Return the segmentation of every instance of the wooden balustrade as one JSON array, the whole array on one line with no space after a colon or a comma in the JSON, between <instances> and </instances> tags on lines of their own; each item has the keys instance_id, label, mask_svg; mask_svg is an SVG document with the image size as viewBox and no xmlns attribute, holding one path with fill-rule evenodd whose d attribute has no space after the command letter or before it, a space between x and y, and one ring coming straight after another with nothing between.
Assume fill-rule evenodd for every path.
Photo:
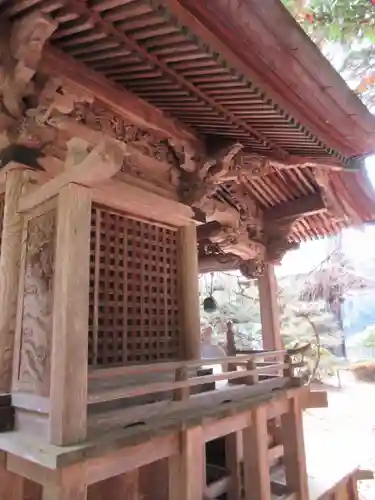
<instances>
[{"instance_id":1,"label":"wooden balustrade","mask_svg":"<svg viewBox=\"0 0 375 500\"><path fill-rule=\"evenodd\" d=\"M291 360L286 361L286 351L263 351L247 354L220 358L188 361L181 361L151 364L118 367L89 371L89 381L108 381L120 378L127 381L131 380L131 384L121 384L117 387L111 387L105 386L89 392L88 404L102 403L115 400L170 392L175 394L174 400L184 400L189 398L190 388L221 381L236 381L249 386L257 386L257 391L263 383L266 392L269 377L262 380L261 376L272 371L276 373L271 378L280 380L280 386L293 382L293 370L300 364L293 364ZM231 364L231 370L208 375L198 376L192 370L206 366L227 366ZM141 381L141 376L152 374L153 378L157 374L167 376L170 380ZM273 359L267 361L268 357Z\"/></svg>"}]
</instances>

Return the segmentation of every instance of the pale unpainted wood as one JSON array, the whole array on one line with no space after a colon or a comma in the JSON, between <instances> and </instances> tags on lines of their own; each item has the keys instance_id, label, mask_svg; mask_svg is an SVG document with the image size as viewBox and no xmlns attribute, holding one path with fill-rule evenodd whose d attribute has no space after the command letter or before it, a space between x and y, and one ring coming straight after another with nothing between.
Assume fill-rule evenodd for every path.
<instances>
[{"instance_id":1,"label":"pale unpainted wood","mask_svg":"<svg viewBox=\"0 0 375 500\"><path fill-rule=\"evenodd\" d=\"M177 201L165 198L159 195L136 186L115 180L111 180L104 183L99 186L95 186L92 191L93 201L101 205L107 206L120 211L126 212L132 215L157 222L171 225L176 227L180 227L190 223L193 217L193 212L191 208Z\"/></svg>"},{"instance_id":2,"label":"pale unpainted wood","mask_svg":"<svg viewBox=\"0 0 375 500\"><path fill-rule=\"evenodd\" d=\"M227 500L239 500L241 489L241 462L243 458L243 451L242 432L240 431L229 433L225 438L225 444L226 466L230 473L230 481L227 496Z\"/></svg>"},{"instance_id":3,"label":"pale unpainted wood","mask_svg":"<svg viewBox=\"0 0 375 500\"><path fill-rule=\"evenodd\" d=\"M121 474L95 484L88 488L88 500L144 500L140 495L139 480L140 469L135 469L124 474Z\"/></svg>"},{"instance_id":4,"label":"pale unpainted wood","mask_svg":"<svg viewBox=\"0 0 375 500\"><path fill-rule=\"evenodd\" d=\"M24 496L24 478L14 473L7 470L6 465L6 461L7 457L6 453L0 451L0 500L23 500Z\"/></svg>"},{"instance_id":5,"label":"pale unpainted wood","mask_svg":"<svg viewBox=\"0 0 375 500\"><path fill-rule=\"evenodd\" d=\"M180 452L174 456L169 458L169 500L193 500L202 499L206 485L205 470L205 444L202 427L194 427L182 431L181 435Z\"/></svg>"},{"instance_id":6,"label":"pale unpainted wood","mask_svg":"<svg viewBox=\"0 0 375 500\"><path fill-rule=\"evenodd\" d=\"M283 344L280 329L280 323L279 308L277 300L277 285L274 267L272 264L267 264L264 271L264 274L258 278L260 308L262 328L263 349L283 349Z\"/></svg>"},{"instance_id":7,"label":"pale unpainted wood","mask_svg":"<svg viewBox=\"0 0 375 500\"><path fill-rule=\"evenodd\" d=\"M179 230L179 264L180 276L181 304L181 312L182 330L184 337L185 350L184 355L185 359L196 359L200 358L200 345L201 341L200 334L199 290L198 281L198 271L197 239L196 224L189 224Z\"/></svg>"},{"instance_id":8,"label":"pale unpainted wood","mask_svg":"<svg viewBox=\"0 0 375 500\"><path fill-rule=\"evenodd\" d=\"M43 500L87 500L87 490L85 470L85 464L77 464L77 465L61 470L60 473L59 479L56 483L46 484L43 488Z\"/></svg>"},{"instance_id":9,"label":"pale unpainted wood","mask_svg":"<svg viewBox=\"0 0 375 500\"><path fill-rule=\"evenodd\" d=\"M6 173L6 185L0 258L0 375L0 391L9 392L11 388L13 355L15 339L16 322L18 289L22 240L22 228L23 224L22 217L17 210L19 200L28 181L28 175L23 169L13 168Z\"/></svg>"},{"instance_id":10,"label":"pale unpainted wood","mask_svg":"<svg viewBox=\"0 0 375 500\"><path fill-rule=\"evenodd\" d=\"M51 385L50 439L52 444L61 445L72 444L85 439L87 430L87 393L88 349L89 260L90 246L91 211L91 198L89 189L74 184L70 184L61 190L58 201L56 249L54 284L54 296Z\"/></svg>"},{"instance_id":11,"label":"pale unpainted wood","mask_svg":"<svg viewBox=\"0 0 375 500\"><path fill-rule=\"evenodd\" d=\"M270 474L268 452L267 411L265 406L261 406L252 410L252 425L243 430L244 471L244 480L245 500L271 500L271 495Z\"/></svg>"},{"instance_id":12,"label":"pale unpainted wood","mask_svg":"<svg viewBox=\"0 0 375 500\"><path fill-rule=\"evenodd\" d=\"M115 175L120 170L126 149L126 145L110 139L104 139L91 150L79 164L67 164L65 170L58 175L22 197L19 201L18 207L19 213L28 212L38 206L46 202L55 196L66 186L72 183L79 184L85 186L92 186L98 183L103 183ZM69 159L71 155L66 157Z\"/></svg>"},{"instance_id":13,"label":"pale unpainted wood","mask_svg":"<svg viewBox=\"0 0 375 500\"><path fill-rule=\"evenodd\" d=\"M88 484L93 484L117 475L126 473L136 468L141 467L176 454L179 449L179 441L176 431L162 436L156 437L138 445L130 446L125 446L119 450L110 451L109 447L107 447L107 453L99 457L88 460L87 465L87 480Z\"/></svg>"},{"instance_id":14,"label":"pale unpainted wood","mask_svg":"<svg viewBox=\"0 0 375 500\"><path fill-rule=\"evenodd\" d=\"M103 388L89 395L88 402L90 404L99 403L118 399L135 397L149 394L153 394L197 386L218 381L226 380L241 379L247 376L252 376L267 369L267 367L262 367L251 371L226 372L212 375L206 375L199 377L192 377L186 380L159 382L150 383L149 386L137 385L126 387ZM273 377L275 378L262 381L248 388L248 392L257 392L259 388L267 387L268 382L274 381L285 386L288 382L288 378L277 377ZM281 368L285 365L279 365Z\"/></svg>"},{"instance_id":15,"label":"pale unpainted wood","mask_svg":"<svg viewBox=\"0 0 375 500\"><path fill-rule=\"evenodd\" d=\"M167 500L169 492L168 475L168 459L162 459L147 465L140 469L140 489L142 497L142 500Z\"/></svg>"},{"instance_id":16,"label":"pale unpainted wood","mask_svg":"<svg viewBox=\"0 0 375 500\"><path fill-rule=\"evenodd\" d=\"M286 482L289 491L297 494L298 500L308 500L309 496L308 491L308 479L306 463L306 457L303 430L303 418L300 398L296 397L292 397L289 401L288 411L281 415L282 437L282 442L284 449L284 459Z\"/></svg>"},{"instance_id":17,"label":"pale unpainted wood","mask_svg":"<svg viewBox=\"0 0 375 500\"><path fill-rule=\"evenodd\" d=\"M51 342L53 302L53 276L55 247L56 211L52 209L26 221L25 250L22 273L23 282L20 286L22 305L17 311L21 318L20 333L20 350L16 387L23 390L44 396L49 396L50 382Z\"/></svg>"}]
</instances>

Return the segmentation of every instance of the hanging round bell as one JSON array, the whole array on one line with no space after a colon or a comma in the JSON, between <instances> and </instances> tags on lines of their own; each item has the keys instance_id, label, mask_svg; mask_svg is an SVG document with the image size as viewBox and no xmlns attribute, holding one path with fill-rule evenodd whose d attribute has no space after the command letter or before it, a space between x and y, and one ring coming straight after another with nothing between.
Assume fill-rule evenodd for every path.
<instances>
[{"instance_id":1,"label":"hanging round bell","mask_svg":"<svg viewBox=\"0 0 375 500\"><path fill-rule=\"evenodd\" d=\"M203 307L204 311L208 313L212 313L216 311L217 309L217 303L214 297L210 296L208 297L206 297L203 302Z\"/></svg>"}]
</instances>

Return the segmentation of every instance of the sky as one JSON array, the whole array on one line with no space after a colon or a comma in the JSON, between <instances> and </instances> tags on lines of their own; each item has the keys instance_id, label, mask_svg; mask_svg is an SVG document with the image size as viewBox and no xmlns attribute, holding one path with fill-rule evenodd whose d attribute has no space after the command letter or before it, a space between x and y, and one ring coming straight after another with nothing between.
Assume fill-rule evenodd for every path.
<instances>
[{"instance_id":1,"label":"sky","mask_svg":"<svg viewBox=\"0 0 375 500\"><path fill-rule=\"evenodd\" d=\"M281 276L309 272L321 263L330 252L332 248L332 242L327 239L323 239L302 244L298 250L288 252L283 259L281 265L276 267L276 275ZM356 229L348 229L343 231L343 246L348 258L353 258L364 261L375 256L375 226L371 225ZM374 189L374 197L375 195L375 155L366 159L366 170L371 183Z\"/></svg>"}]
</instances>

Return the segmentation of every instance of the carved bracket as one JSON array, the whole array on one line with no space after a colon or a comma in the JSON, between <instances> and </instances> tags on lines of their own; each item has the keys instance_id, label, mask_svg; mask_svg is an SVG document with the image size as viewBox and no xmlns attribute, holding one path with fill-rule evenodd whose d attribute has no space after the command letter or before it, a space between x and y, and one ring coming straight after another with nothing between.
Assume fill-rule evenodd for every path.
<instances>
[{"instance_id":1,"label":"carved bracket","mask_svg":"<svg viewBox=\"0 0 375 500\"><path fill-rule=\"evenodd\" d=\"M208 142L205 156L196 156L188 151L181 152L175 151L176 165L171 171L171 179L173 184L177 187L177 191L182 202L196 208L202 208L203 204L215 193L222 180L228 173L233 163L236 156L244 146L236 141L230 144L214 146L212 142Z\"/></svg>"},{"instance_id":2,"label":"carved bracket","mask_svg":"<svg viewBox=\"0 0 375 500\"><path fill-rule=\"evenodd\" d=\"M0 41L0 55L1 59L0 68L0 93L5 113L14 118L21 118L25 110L23 99L27 96L32 94L34 89L32 81L37 70L41 57L43 48L46 42L57 28L57 23L48 18L40 13L36 13L14 23L10 29L10 33L3 34Z\"/></svg>"}]
</instances>

